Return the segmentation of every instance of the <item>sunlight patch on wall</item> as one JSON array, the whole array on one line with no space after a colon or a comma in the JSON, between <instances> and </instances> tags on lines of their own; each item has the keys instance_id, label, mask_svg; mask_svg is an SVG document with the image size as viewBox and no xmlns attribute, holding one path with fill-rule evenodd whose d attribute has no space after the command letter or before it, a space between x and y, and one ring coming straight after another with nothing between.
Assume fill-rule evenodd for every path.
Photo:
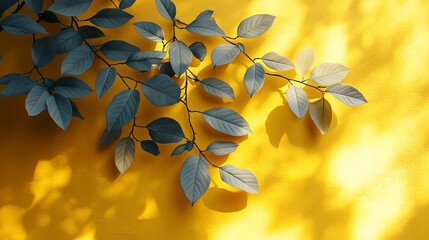
<instances>
[{"instance_id":1,"label":"sunlight patch on wall","mask_svg":"<svg viewBox=\"0 0 429 240\"><path fill-rule=\"evenodd\" d=\"M25 213L24 209L15 206L9 205L5 205L0 208L0 239L22 240L27 239L27 235L24 227L22 223L22 218Z\"/></svg>"},{"instance_id":2,"label":"sunlight patch on wall","mask_svg":"<svg viewBox=\"0 0 429 240\"><path fill-rule=\"evenodd\" d=\"M330 25L325 27L320 27L315 30L314 36L317 40L317 45L318 45L315 59L317 64L312 67L314 67L321 63L329 62L336 63L345 63L348 57L348 36L346 28L343 24L338 24L334 25Z\"/></svg>"}]
</instances>

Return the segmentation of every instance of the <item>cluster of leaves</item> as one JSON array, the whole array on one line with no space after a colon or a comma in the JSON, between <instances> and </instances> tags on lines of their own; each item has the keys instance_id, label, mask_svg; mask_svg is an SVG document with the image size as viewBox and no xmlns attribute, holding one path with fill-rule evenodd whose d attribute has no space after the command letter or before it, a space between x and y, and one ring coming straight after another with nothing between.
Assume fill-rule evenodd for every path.
<instances>
[{"instance_id":1,"label":"cluster of leaves","mask_svg":"<svg viewBox=\"0 0 429 240\"><path fill-rule=\"evenodd\" d=\"M106 110L106 126L99 144L106 146L116 141L115 162L120 173L124 174L132 164L135 156L135 144L139 143L142 150L154 155L159 155L158 144L179 143L170 155L175 156L195 149L199 155L190 155L183 163L180 175L180 181L183 191L192 205L206 192L210 183L209 165L218 169L222 180L230 185L250 193L258 193L258 183L256 177L249 171L231 165L217 166L208 159L207 153L218 156L232 153L239 145L231 141L213 141L204 149L197 144L195 131L191 118L192 114L200 114L210 127L229 136L243 136L251 133L251 128L245 119L232 109L221 107L204 110L190 110L188 103L188 90L189 82L197 83L209 94L222 98L235 99L234 89L225 81L215 78L199 79L190 66L193 57L203 62L207 54L207 48L201 41L188 44L176 38L176 30L183 30L206 37L221 37L226 43L217 45L210 54L213 67L230 63L240 54L244 54L252 63L244 74L244 85L251 97L263 87L266 76L279 77L290 82L285 97L292 112L301 120L309 109L310 117L323 134L328 131L332 116L330 104L325 98L325 93L329 93L348 105L357 106L367 102L362 94L351 86L340 83L348 73L348 69L340 64L327 63L317 66L306 79L306 75L314 63L314 51L310 49L299 53L294 65L289 59L272 51L259 58L253 58L248 55L243 44L234 40L241 38L252 38L260 36L272 26L275 17L265 14L254 15L243 20L237 28L237 37L228 37L212 18L213 10L202 11L190 24L181 21L176 15L176 5L170 0L154 0L161 16L170 21L173 32L172 37L166 37L164 30L155 22L143 21L134 23L135 30L147 39L162 44L162 50L144 50L124 40L109 40L100 45L91 44L91 39L104 37L103 28L117 28L130 21L134 17L124 10L134 4L136 0L122 0L118 4L110 0L114 7L100 10L90 18L82 20L77 17L89 8L93 0L58 0L43 10L43 0L3 0L0 4L0 17L8 9L16 5L15 11L0 20L0 29L14 35L33 34L31 55L35 66L27 73L11 73L0 78L0 84L6 85L0 95L7 96L26 94L25 107L29 116L35 116L47 109L54 122L62 129L67 130L73 116L83 118L72 99L86 96L93 91L83 80L76 77L91 68L95 58L101 61L107 66L100 70L95 83L95 92L100 99L110 90L116 79L120 79L126 89L115 95ZM157 107L183 104L187 112L189 126L193 136L185 136L181 126L175 119L164 117L156 119L145 125L137 124L137 117L141 94ZM50 64L57 54L66 54L61 66L61 78L56 80L45 77L39 68ZM148 79L142 80L120 74L119 66L126 66L139 72L153 71L157 74ZM63 28L57 34L49 34L40 22L60 24ZM321 94L320 98L310 102L302 86L317 89ZM280 73L295 69L303 79L291 79ZM34 12L37 19L18 13L25 5ZM147 129L149 140L136 136L135 128ZM131 123L131 129L127 136L122 138L122 129ZM58 19L70 18L70 24L66 25ZM182 77L186 78L181 87L176 80Z\"/></svg>"}]
</instances>

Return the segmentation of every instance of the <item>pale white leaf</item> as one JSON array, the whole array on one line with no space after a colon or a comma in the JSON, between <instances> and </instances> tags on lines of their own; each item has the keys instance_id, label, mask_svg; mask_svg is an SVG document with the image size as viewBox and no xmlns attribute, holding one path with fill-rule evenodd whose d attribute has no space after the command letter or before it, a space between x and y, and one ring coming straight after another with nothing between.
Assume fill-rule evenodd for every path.
<instances>
[{"instance_id":1,"label":"pale white leaf","mask_svg":"<svg viewBox=\"0 0 429 240\"><path fill-rule=\"evenodd\" d=\"M308 49L299 53L297 57L295 62L296 62L295 66L298 73L303 77L307 74L308 71L314 63L314 55L315 57L314 49Z\"/></svg>"},{"instance_id":2,"label":"pale white leaf","mask_svg":"<svg viewBox=\"0 0 429 240\"><path fill-rule=\"evenodd\" d=\"M310 79L316 82L316 83L328 85L338 83L343 80L346 76L348 74L349 70L348 68L340 64L329 63L325 63L316 67L312 72L310 76Z\"/></svg>"}]
</instances>

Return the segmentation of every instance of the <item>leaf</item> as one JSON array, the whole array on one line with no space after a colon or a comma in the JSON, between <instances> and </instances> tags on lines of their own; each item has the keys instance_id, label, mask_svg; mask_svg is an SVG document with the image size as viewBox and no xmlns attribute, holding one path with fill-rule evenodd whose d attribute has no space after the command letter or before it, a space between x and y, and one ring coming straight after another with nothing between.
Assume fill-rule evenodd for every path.
<instances>
[{"instance_id":1,"label":"leaf","mask_svg":"<svg viewBox=\"0 0 429 240\"><path fill-rule=\"evenodd\" d=\"M221 178L222 180L230 185L249 193L258 193L259 191L258 182L256 178L253 173L252 174L249 170L241 169L240 169L232 165L226 165L224 166L223 166L219 169Z\"/></svg>"},{"instance_id":2,"label":"leaf","mask_svg":"<svg viewBox=\"0 0 429 240\"><path fill-rule=\"evenodd\" d=\"M44 66L50 63L54 59L55 55L55 45L52 37L45 37L35 41L33 44L31 54L32 52L32 58L35 65L35 66L40 67Z\"/></svg>"},{"instance_id":3,"label":"leaf","mask_svg":"<svg viewBox=\"0 0 429 240\"><path fill-rule=\"evenodd\" d=\"M43 2L43 0L24 0L25 4L29 7L29 9L35 13L40 13L42 8Z\"/></svg>"},{"instance_id":4,"label":"leaf","mask_svg":"<svg viewBox=\"0 0 429 240\"><path fill-rule=\"evenodd\" d=\"M260 36L262 34L268 30L272 25L275 18L274 16L266 14L260 14L249 17L242 21L238 27L237 32L238 36L244 38L251 38Z\"/></svg>"},{"instance_id":5,"label":"leaf","mask_svg":"<svg viewBox=\"0 0 429 240\"><path fill-rule=\"evenodd\" d=\"M90 18L89 19L90 22L97 26L105 28L115 28L123 25L128 22L134 16L120 9L116 8L105 8L96 13L95 15Z\"/></svg>"},{"instance_id":6,"label":"leaf","mask_svg":"<svg viewBox=\"0 0 429 240\"><path fill-rule=\"evenodd\" d=\"M101 46L99 50L108 58L111 60L127 60L130 56L131 55L141 50L137 47L125 41L121 40L112 40L105 43Z\"/></svg>"},{"instance_id":7,"label":"leaf","mask_svg":"<svg viewBox=\"0 0 429 240\"><path fill-rule=\"evenodd\" d=\"M100 98L112 87L114 82L116 78L117 70L113 67L109 67L107 68L103 68L99 73L96 80L96 92L98 97Z\"/></svg>"},{"instance_id":8,"label":"leaf","mask_svg":"<svg viewBox=\"0 0 429 240\"><path fill-rule=\"evenodd\" d=\"M310 76L310 79L316 82L316 83L328 85L338 83L344 79L350 70L341 64L326 63L318 66L313 70Z\"/></svg>"},{"instance_id":9,"label":"leaf","mask_svg":"<svg viewBox=\"0 0 429 240\"><path fill-rule=\"evenodd\" d=\"M113 143L114 142L118 139L119 139L122 133L122 128L119 128L113 131L108 132L107 128L105 129L104 130L102 136L100 140L100 145L101 147L105 147Z\"/></svg>"},{"instance_id":10,"label":"leaf","mask_svg":"<svg viewBox=\"0 0 429 240\"><path fill-rule=\"evenodd\" d=\"M156 23L150 22L140 21L142 22L138 22L134 23L134 26L139 33L144 37L152 41L158 42L162 42L164 39L164 32L162 28L158 25Z\"/></svg>"},{"instance_id":11,"label":"leaf","mask_svg":"<svg viewBox=\"0 0 429 240\"><path fill-rule=\"evenodd\" d=\"M24 75L13 73L9 73L11 74L7 74L1 77L0 78L0 85L8 84L9 83L15 79L19 78Z\"/></svg>"},{"instance_id":12,"label":"leaf","mask_svg":"<svg viewBox=\"0 0 429 240\"><path fill-rule=\"evenodd\" d=\"M193 149L194 145L194 141L191 141L187 140L186 147L187 145L187 150L190 151Z\"/></svg>"},{"instance_id":13,"label":"leaf","mask_svg":"<svg viewBox=\"0 0 429 240\"><path fill-rule=\"evenodd\" d=\"M156 0L156 5L159 12L163 17L169 20L173 20L175 18L176 14L176 7L174 3L170 0Z\"/></svg>"},{"instance_id":14,"label":"leaf","mask_svg":"<svg viewBox=\"0 0 429 240\"><path fill-rule=\"evenodd\" d=\"M61 67L61 74L70 74L79 75L83 73L91 67L93 63L94 58L94 54L89 46L85 45L83 45L73 50L69 53L68 54L64 60Z\"/></svg>"},{"instance_id":15,"label":"leaf","mask_svg":"<svg viewBox=\"0 0 429 240\"><path fill-rule=\"evenodd\" d=\"M116 130L122 127L126 124L131 121L136 114L139 106L140 100L140 96L138 90L126 90L117 94L109 105L106 112L107 128L109 132Z\"/></svg>"},{"instance_id":16,"label":"leaf","mask_svg":"<svg viewBox=\"0 0 429 240\"><path fill-rule=\"evenodd\" d=\"M72 109L70 101L65 97L61 95L57 94L55 96L51 95L47 98L46 102L49 114L56 124L65 131L68 127L71 121L72 113Z\"/></svg>"},{"instance_id":17,"label":"leaf","mask_svg":"<svg viewBox=\"0 0 429 240\"><path fill-rule=\"evenodd\" d=\"M248 134L252 132L250 127L245 119L240 115L236 112L230 109L226 108L214 108L201 113L205 121L213 128L221 132L231 136L243 136Z\"/></svg>"},{"instance_id":18,"label":"leaf","mask_svg":"<svg viewBox=\"0 0 429 240\"><path fill-rule=\"evenodd\" d=\"M325 98L322 98L316 101L317 102L310 103L309 108L310 117L318 128L322 134L326 134L330 127L331 122L332 118L332 111L331 107L329 103Z\"/></svg>"},{"instance_id":19,"label":"leaf","mask_svg":"<svg viewBox=\"0 0 429 240\"><path fill-rule=\"evenodd\" d=\"M201 42L195 42L189 46L189 48L194 56L194 57L198 59L202 62L204 59L207 53L207 49L205 45Z\"/></svg>"},{"instance_id":20,"label":"leaf","mask_svg":"<svg viewBox=\"0 0 429 240\"><path fill-rule=\"evenodd\" d=\"M244 82L247 90L250 96L251 97L261 89L264 84L265 78L265 71L263 67L260 63L256 63L254 64L248 68L244 76Z\"/></svg>"},{"instance_id":21,"label":"leaf","mask_svg":"<svg viewBox=\"0 0 429 240\"><path fill-rule=\"evenodd\" d=\"M156 143L150 140L143 140L145 141L141 141L141 147L144 151L149 153L155 156L159 155L160 153L158 146Z\"/></svg>"},{"instance_id":22,"label":"leaf","mask_svg":"<svg viewBox=\"0 0 429 240\"><path fill-rule=\"evenodd\" d=\"M46 101L50 94L45 87L41 86L34 86L29 93L26 98L25 105L26 110L29 116L34 116L39 114L46 109Z\"/></svg>"},{"instance_id":23,"label":"leaf","mask_svg":"<svg viewBox=\"0 0 429 240\"><path fill-rule=\"evenodd\" d=\"M62 95L63 96L69 98L81 98L86 96L92 92L92 90L85 82L80 79L75 77L67 76L68 77L63 77L59 79L58 80L55 84L55 92Z\"/></svg>"},{"instance_id":24,"label":"leaf","mask_svg":"<svg viewBox=\"0 0 429 240\"><path fill-rule=\"evenodd\" d=\"M136 1L137 0L121 0L119 6L119 8L124 9L131 7Z\"/></svg>"},{"instance_id":25,"label":"leaf","mask_svg":"<svg viewBox=\"0 0 429 240\"><path fill-rule=\"evenodd\" d=\"M49 78L45 78L44 80L44 84L45 86L49 91L54 90L54 89L56 82L55 80Z\"/></svg>"},{"instance_id":26,"label":"leaf","mask_svg":"<svg viewBox=\"0 0 429 240\"><path fill-rule=\"evenodd\" d=\"M60 53L69 52L80 46L83 42L84 40L81 34L80 34L72 28L65 28L60 31L57 35L55 35L53 39L55 44L56 49L56 53Z\"/></svg>"},{"instance_id":27,"label":"leaf","mask_svg":"<svg viewBox=\"0 0 429 240\"><path fill-rule=\"evenodd\" d=\"M296 62L295 66L298 73L303 77L307 74L308 70L310 69L314 62L314 49L308 49L299 53L297 57L295 62Z\"/></svg>"},{"instance_id":28,"label":"leaf","mask_svg":"<svg viewBox=\"0 0 429 240\"><path fill-rule=\"evenodd\" d=\"M39 24L29 17L25 15L17 13L15 14L11 14L9 15L0 22L0 26L7 32L13 35L22 35L39 33L44 34L48 34L46 30Z\"/></svg>"},{"instance_id":29,"label":"leaf","mask_svg":"<svg viewBox=\"0 0 429 240\"><path fill-rule=\"evenodd\" d=\"M14 78L11 80L7 79L9 82L5 88L3 90L0 95L3 96L14 96L24 94L28 94L33 87L38 83L34 80L28 77L21 75L8 75L7 77Z\"/></svg>"},{"instance_id":30,"label":"leaf","mask_svg":"<svg viewBox=\"0 0 429 240\"><path fill-rule=\"evenodd\" d=\"M105 35L99 28L92 26L86 25L79 27L79 32L85 40L86 39L91 39L104 37Z\"/></svg>"},{"instance_id":31,"label":"leaf","mask_svg":"<svg viewBox=\"0 0 429 240\"><path fill-rule=\"evenodd\" d=\"M170 62L174 71L179 78L189 67L191 63L192 59L192 53L186 45L182 42L178 40L170 44L169 50L169 54Z\"/></svg>"},{"instance_id":32,"label":"leaf","mask_svg":"<svg viewBox=\"0 0 429 240\"><path fill-rule=\"evenodd\" d=\"M221 80L214 78L207 78L201 81L200 82L200 83L203 89L210 94L211 94L218 97L230 99L235 99L235 96L233 88L227 83Z\"/></svg>"},{"instance_id":33,"label":"leaf","mask_svg":"<svg viewBox=\"0 0 429 240\"><path fill-rule=\"evenodd\" d=\"M358 90L353 87L349 85L338 83L331 85L326 89L326 92L330 93L336 97L338 99L344 103L350 106L359 106L365 103L367 103L367 101L363 95Z\"/></svg>"},{"instance_id":34,"label":"leaf","mask_svg":"<svg viewBox=\"0 0 429 240\"><path fill-rule=\"evenodd\" d=\"M308 107L308 99L307 95L304 90L296 86L290 86L287 90L286 95L287 101L290 108L293 113L300 119L302 119L307 111Z\"/></svg>"},{"instance_id":35,"label":"leaf","mask_svg":"<svg viewBox=\"0 0 429 240\"><path fill-rule=\"evenodd\" d=\"M226 36L224 32L216 23L211 17L214 11L208 10L205 11L201 12L194 21L187 25L186 28L189 32L197 34L204 36L222 36L222 37Z\"/></svg>"},{"instance_id":36,"label":"leaf","mask_svg":"<svg viewBox=\"0 0 429 240\"><path fill-rule=\"evenodd\" d=\"M173 70L170 62L163 62L159 64L158 68L160 73L167 75L170 77L176 76L175 75L175 74L174 70Z\"/></svg>"},{"instance_id":37,"label":"leaf","mask_svg":"<svg viewBox=\"0 0 429 240\"><path fill-rule=\"evenodd\" d=\"M156 106L167 106L172 105L180 101L180 88L177 83L168 76L164 74L159 74L150 78L142 83L142 91L145 96L150 102Z\"/></svg>"},{"instance_id":38,"label":"leaf","mask_svg":"<svg viewBox=\"0 0 429 240\"><path fill-rule=\"evenodd\" d=\"M188 145L188 143L183 143L185 144L181 144L176 147L173 151L171 155L172 156L176 156L182 154L186 149L187 151Z\"/></svg>"},{"instance_id":39,"label":"leaf","mask_svg":"<svg viewBox=\"0 0 429 240\"><path fill-rule=\"evenodd\" d=\"M124 137L126 138L121 139L117 145L116 147L115 154L115 163L117 168L122 175L124 175L131 165L134 159L135 155L135 143L133 139L129 137Z\"/></svg>"},{"instance_id":40,"label":"leaf","mask_svg":"<svg viewBox=\"0 0 429 240\"><path fill-rule=\"evenodd\" d=\"M173 119L165 117L164 117L154 120L145 127L149 130L149 134L151 138L154 142L161 143L174 143L179 142L184 138L185 138L183 131L179 123Z\"/></svg>"},{"instance_id":41,"label":"leaf","mask_svg":"<svg viewBox=\"0 0 429 240\"><path fill-rule=\"evenodd\" d=\"M0 18L1 18L3 13L8 9L14 5L19 0L1 0L0 3Z\"/></svg>"},{"instance_id":42,"label":"leaf","mask_svg":"<svg viewBox=\"0 0 429 240\"><path fill-rule=\"evenodd\" d=\"M192 155L186 159L181 169L180 177L180 181L182 189L185 195L190 202L193 207L196 201L202 197L202 196L207 190L210 184L210 178L208 165L206 160L199 156Z\"/></svg>"},{"instance_id":43,"label":"leaf","mask_svg":"<svg viewBox=\"0 0 429 240\"><path fill-rule=\"evenodd\" d=\"M72 107L72 116L83 120L84 118L78 109L76 104L71 100L69 99L70 102Z\"/></svg>"},{"instance_id":44,"label":"leaf","mask_svg":"<svg viewBox=\"0 0 429 240\"><path fill-rule=\"evenodd\" d=\"M86 11L89 7L91 4L93 0L58 0L50 6L47 10L66 16L76 16L80 15Z\"/></svg>"},{"instance_id":45,"label":"leaf","mask_svg":"<svg viewBox=\"0 0 429 240\"><path fill-rule=\"evenodd\" d=\"M211 56L211 60L214 67L230 63L231 62L237 57L240 52L240 50L236 45L230 44L218 44L213 50Z\"/></svg>"},{"instance_id":46,"label":"leaf","mask_svg":"<svg viewBox=\"0 0 429 240\"><path fill-rule=\"evenodd\" d=\"M274 52L272 52L265 54L262 58L262 62L263 60L264 64L271 68L275 70L282 71L286 71L294 68L294 66L292 62L287 58L280 55Z\"/></svg>"},{"instance_id":47,"label":"leaf","mask_svg":"<svg viewBox=\"0 0 429 240\"><path fill-rule=\"evenodd\" d=\"M129 56L126 62L127 65L137 71L145 72L153 69L153 65L157 65L158 64L165 58L166 54L165 52L159 51L141 51L133 54Z\"/></svg>"},{"instance_id":48,"label":"leaf","mask_svg":"<svg viewBox=\"0 0 429 240\"><path fill-rule=\"evenodd\" d=\"M238 146L239 145L235 143L230 141L216 141L211 143L207 146L207 147L206 151L210 152L218 156L226 155L231 153L235 151Z\"/></svg>"},{"instance_id":49,"label":"leaf","mask_svg":"<svg viewBox=\"0 0 429 240\"><path fill-rule=\"evenodd\" d=\"M42 21L49 23L59 23L59 20L57 16L53 12L45 10L42 15L41 20Z\"/></svg>"}]
</instances>

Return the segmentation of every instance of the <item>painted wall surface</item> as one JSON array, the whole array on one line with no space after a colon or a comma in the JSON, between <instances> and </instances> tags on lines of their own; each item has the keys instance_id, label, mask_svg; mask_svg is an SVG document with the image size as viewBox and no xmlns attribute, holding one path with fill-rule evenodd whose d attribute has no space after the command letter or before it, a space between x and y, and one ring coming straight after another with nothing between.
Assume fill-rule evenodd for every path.
<instances>
[{"instance_id":1,"label":"painted wall surface","mask_svg":"<svg viewBox=\"0 0 429 240\"><path fill-rule=\"evenodd\" d=\"M201 10L210 9L215 11L214 18L227 34L233 36L240 21L253 14L266 13L277 16L272 29L261 37L242 41L250 55L257 57L273 50L294 60L298 52L311 47L315 49L317 64L328 62L342 63L352 69L344 82L353 85L365 95L369 103L357 108L347 107L334 98L329 98L335 114L331 131L325 136L320 135L307 114L303 120L296 119L285 104L284 97L279 93L287 88L286 82L269 77L262 91L249 99L243 83L244 71L251 63L241 56L233 64L213 70L208 59L194 70L202 77L219 77L229 82L236 91L236 102L222 101L208 96L197 86L193 86L190 95L192 108L202 110L217 106L226 106L237 110L249 121L254 133L244 138L233 138L241 144L236 152L227 157L211 159L218 164L228 163L252 170L259 179L260 194L250 195L226 186L215 173L209 191L192 208L181 190L179 180L180 167L186 156L169 157L174 145L162 145L160 156L154 157L138 150L135 161L125 176L120 176L114 165L114 148L99 149L98 142L105 125L105 110L115 93L124 89L119 80L111 92L99 101L94 94L76 101L85 117L84 121L73 119L68 131L64 132L54 125L46 112L36 117L26 116L23 96L0 98L0 239L92 239L105 240L128 239L187 239L210 240L233 239L320 239L324 240L425 239L429 236L429 176L428 133L429 113L427 63L429 56L429 2L421 0L333 0L329 1L275 0L196 1L176 0L179 19L189 23ZM159 47L139 36L132 26L133 22L148 20L159 22L169 34L169 23L159 16L153 0L140 0L130 11L135 17L122 28L104 31L110 39L126 39L143 49L150 50ZM25 72L31 69L31 36L16 37L0 32L0 53L5 59L0 65L0 75L12 72ZM182 106L155 108L144 98L138 114L145 124L160 116L174 117L186 125L186 112ZM197 114L194 119L201 145L220 139L231 139L210 129ZM59 78L59 66L64 56L57 56L53 66L41 68L44 74L53 78ZM93 69L81 76L94 88L96 74L104 65L96 60ZM179 32L179 37L188 43L203 39L185 32ZM94 2L93 11L109 6L108 0ZM210 50L223 39L211 38L206 40ZM129 71L130 75L143 79L148 77ZM58 31L58 26L49 26L48 31Z\"/></svg>"}]
</instances>

